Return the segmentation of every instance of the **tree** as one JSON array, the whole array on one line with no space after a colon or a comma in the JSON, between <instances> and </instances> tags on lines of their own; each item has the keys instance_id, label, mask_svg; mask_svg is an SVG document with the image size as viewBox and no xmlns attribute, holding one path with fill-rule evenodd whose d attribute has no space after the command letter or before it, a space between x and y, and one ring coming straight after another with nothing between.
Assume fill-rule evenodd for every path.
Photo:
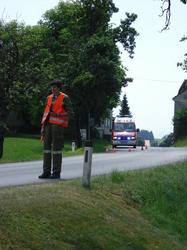
<instances>
[{"instance_id":1,"label":"tree","mask_svg":"<svg viewBox=\"0 0 187 250\"><path fill-rule=\"evenodd\" d=\"M138 134L138 136L144 139L144 140L148 140L152 143L151 144L153 143L155 139L154 138L153 132L152 131L144 130L140 130Z\"/></svg>"},{"instance_id":2,"label":"tree","mask_svg":"<svg viewBox=\"0 0 187 250\"><path fill-rule=\"evenodd\" d=\"M4 131L6 126L6 122L8 114L9 100L9 95L8 95L10 87L17 77L18 55L18 51L17 42L18 38L16 34L17 25L16 22L11 22L8 24L6 24L2 21L0 21L0 75L0 96L1 100L0 105L0 128L2 139L2 149L3 147L3 141ZM20 29L21 31L21 27L20 25Z\"/></svg>"},{"instance_id":3,"label":"tree","mask_svg":"<svg viewBox=\"0 0 187 250\"><path fill-rule=\"evenodd\" d=\"M0 80L1 110L0 112L1 120L6 123L10 111L20 114L24 121L25 121L24 128L26 130L38 129L40 125L40 119L43 108L45 98L48 91L47 86L49 79L53 77L53 65L54 65L52 56L44 44L44 37L45 31L43 27L39 26L26 26L22 23L20 24L15 21L12 21L8 23L0 22L0 37L1 41L0 52Z\"/></svg>"},{"instance_id":4,"label":"tree","mask_svg":"<svg viewBox=\"0 0 187 250\"><path fill-rule=\"evenodd\" d=\"M23 118L25 121L24 129L27 131L38 130L40 126L41 115L43 111L43 107L46 100L46 96L49 92L48 84L50 80L54 77L53 72L53 64L54 66L53 58L51 54L45 46L44 41L45 31L42 26L37 25L32 27L28 26L24 27L24 31L22 35L22 39L19 45L19 65L17 73L18 75L17 79L11 87L9 91L9 97L11 101L10 108L15 110L19 113L21 113Z\"/></svg>"},{"instance_id":5,"label":"tree","mask_svg":"<svg viewBox=\"0 0 187 250\"><path fill-rule=\"evenodd\" d=\"M172 1L170 0L161 0L162 4L161 9L162 11L161 16L164 16L165 14L165 25L162 30L162 31L165 30L169 29L170 22L171 16L171 5ZM179 0L184 4L186 4L187 2L187 0Z\"/></svg>"},{"instance_id":6,"label":"tree","mask_svg":"<svg viewBox=\"0 0 187 250\"><path fill-rule=\"evenodd\" d=\"M48 89L48 82L56 77L63 81L65 90L72 100L75 109L77 130L78 132L80 127L84 128L88 123L88 117L91 116L95 123L107 115L107 110L115 107L118 103L122 86L126 86L125 70L121 65L119 48L116 44L120 42L131 58L133 57L135 45L135 39L138 34L132 26L137 17L136 15L127 13L125 20L122 20L119 26L114 28L110 23L111 15L118 11L112 0L76 0L78 1L60 2L57 7L46 12L43 19L35 26L26 26L15 21L7 23L0 22L0 48L1 52L0 56L1 110L5 115L5 122L8 114L7 109L22 113L22 115L28 127L38 128L40 119Z\"/></svg>"},{"instance_id":7,"label":"tree","mask_svg":"<svg viewBox=\"0 0 187 250\"><path fill-rule=\"evenodd\" d=\"M130 109L128 104L128 100L127 99L126 94L124 94L123 99L121 103L120 116L131 115Z\"/></svg>"},{"instance_id":8,"label":"tree","mask_svg":"<svg viewBox=\"0 0 187 250\"><path fill-rule=\"evenodd\" d=\"M100 0L96 1L92 0L81 0L67 3L61 2L56 8L49 11L44 15L43 25L48 28L48 45L55 57L57 65L56 72L57 77L63 75L67 91L72 99L77 117L77 127L85 127L88 123L88 118L90 114L96 123L107 114L107 109L111 109L117 105L119 101L119 97L122 86L126 86L125 77L125 71L121 64L120 57L120 53L117 44L119 42L123 45L124 49L128 52L130 57L133 57L135 45L135 38L138 34L131 26L137 17L135 14L126 14L126 19L121 21L119 27L113 28L110 22L113 13L118 11L112 0Z\"/></svg>"},{"instance_id":9,"label":"tree","mask_svg":"<svg viewBox=\"0 0 187 250\"><path fill-rule=\"evenodd\" d=\"M178 61L177 66L180 66L186 73L187 71L187 53L185 53L184 57L185 57L183 62L179 62ZM183 36L180 41L183 42L187 40L187 36Z\"/></svg>"},{"instance_id":10,"label":"tree","mask_svg":"<svg viewBox=\"0 0 187 250\"><path fill-rule=\"evenodd\" d=\"M161 9L162 11L161 16L165 16L165 25L162 30L162 31L165 30L169 29L171 16L171 8L172 0L161 0L162 4ZM187 72L187 53L183 56L185 56L185 58L183 62L181 62L177 63L177 66L181 66L184 71ZM180 41L182 42L187 40L187 37L185 36L183 37L182 37ZM183 4L187 4L187 0L180 0Z\"/></svg>"},{"instance_id":11,"label":"tree","mask_svg":"<svg viewBox=\"0 0 187 250\"><path fill-rule=\"evenodd\" d=\"M144 138L143 138L139 136L137 138L137 146L144 146L145 145L145 141Z\"/></svg>"},{"instance_id":12,"label":"tree","mask_svg":"<svg viewBox=\"0 0 187 250\"><path fill-rule=\"evenodd\" d=\"M176 113L173 120L174 124L174 134L175 140L181 138L186 137L187 135L186 127L187 121L187 109L184 109Z\"/></svg>"},{"instance_id":13,"label":"tree","mask_svg":"<svg viewBox=\"0 0 187 250\"><path fill-rule=\"evenodd\" d=\"M173 145L174 143L174 135L175 134L171 133L170 134L163 137L161 143L160 142L159 147L169 147Z\"/></svg>"}]
</instances>

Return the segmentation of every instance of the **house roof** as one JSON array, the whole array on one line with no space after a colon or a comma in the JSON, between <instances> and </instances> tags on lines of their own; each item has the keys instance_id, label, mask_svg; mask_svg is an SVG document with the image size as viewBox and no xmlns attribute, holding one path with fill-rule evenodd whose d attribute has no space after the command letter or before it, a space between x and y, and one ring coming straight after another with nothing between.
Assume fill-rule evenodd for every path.
<instances>
[{"instance_id":1,"label":"house roof","mask_svg":"<svg viewBox=\"0 0 187 250\"><path fill-rule=\"evenodd\" d=\"M185 79L182 84L180 88L179 89L178 94L174 97L173 98L174 101L187 101L187 79Z\"/></svg>"},{"instance_id":2,"label":"house roof","mask_svg":"<svg viewBox=\"0 0 187 250\"><path fill-rule=\"evenodd\" d=\"M187 91L187 79L185 79L182 84L178 92L178 95L182 94L186 89Z\"/></svg>"}]
</instances>

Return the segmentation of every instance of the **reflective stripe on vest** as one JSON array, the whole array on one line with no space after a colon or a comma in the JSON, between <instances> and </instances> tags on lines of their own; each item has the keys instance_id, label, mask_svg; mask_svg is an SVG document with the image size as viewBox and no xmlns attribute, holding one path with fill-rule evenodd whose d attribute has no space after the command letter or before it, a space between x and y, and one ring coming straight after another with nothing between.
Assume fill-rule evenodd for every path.
<instances>
[{"instance_id":1,"label":"reflective stripe on vest","mask_svg":"<svg viewBox=\"0 0 187 250\"><path fill-rule=\"evenodd\" d=\"M55 101L52 108L52 111L57 114L57 116L55 115L50 114L52 102L53 95L48 96L47 102L42 119L42 124L45 122L49 115L49 120L48 122L50 123L59 125L63 127L68 127L68 114L65 110L62 104L63 104L63 99L65 95L64 93L60 92L60 94Z\"/></svg>"},{"instance_id":2,"label":"reflective stripe on vest","mask_svg":"<svg viewBox=\"0 0 187 250\"><path fill-rule=\"evenodd\" d=\"M52 154L56 155L57 154L62 154L62 151L53 151Z\"/></svg>"},{"instance_id":3,"label":"reflective stripe on vest","mask_svg":"<svg viewBox=\"0 0 187 250\"><path fill-rule=\"evenodd\" d=\"M43 152L47 154L51 153L51 150L43 150Z\"/></svg>"},{"instance_id":4,"label":"reflective stripe on vest","mask_svg":"<svg viewBox=\"0 0 187 250\"><path fill-rule=\"evenodd\" d=\"M58 125L63 124L64 124L68 125L68 121L63 120L57 117L54 117L50 116L49 121L49 123L54 123L55 121L55 124L60 124Z\"/></svg>"}]
</instances>

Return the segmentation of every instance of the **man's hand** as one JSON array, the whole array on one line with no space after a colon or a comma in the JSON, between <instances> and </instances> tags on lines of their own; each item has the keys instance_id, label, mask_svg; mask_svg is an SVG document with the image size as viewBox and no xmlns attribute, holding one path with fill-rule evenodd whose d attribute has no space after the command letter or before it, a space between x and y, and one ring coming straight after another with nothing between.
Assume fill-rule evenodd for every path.
<instances>
[{"instance_id":1,"label":"man's hand","mask_svg":"<svg viewBox=\"0 0 187 250\"><path fill-rule=\"evenodd\" d=\"M42 124L41 129L41 133L40 142L43 143L44 139L44 124Z\"/></svg>"},{"instance_id":2,"label":"man's hand","mask_svg":"<svg viewBox=\"0 0 187 250\"><path fill-rule=\"evenodd\" d=\"M45 142L44 141L44 135L41 135L40 140L41 143Z\"/></svg>"}]
</instances>

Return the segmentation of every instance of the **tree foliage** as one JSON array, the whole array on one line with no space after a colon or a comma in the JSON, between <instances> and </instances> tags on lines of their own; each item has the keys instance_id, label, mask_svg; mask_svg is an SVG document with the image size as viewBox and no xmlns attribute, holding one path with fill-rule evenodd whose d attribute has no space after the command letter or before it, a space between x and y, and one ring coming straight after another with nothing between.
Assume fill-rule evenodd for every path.
<instances>
[{"instance_id":1,"label":"tree foliage","mask_svg":"<svg viewBox=\"0 0 187 250\"><path fill-rule=\"evenodd\" d=\"M177 66L180 66L186 73L187 71L187 53L185 53L184 56L185 57L183 62L181 62L177 63ZM187 40L187 36L183 36L180 41L183 42L185 42Z\"/></svg>"},{"instance_id":2,"label":"tree foliage","mask_svg":"<svg viewBox=\"0 0 187 250\"><path fill-rule=\"evenodd\" d=\"M174 135L175 134L171 133L170 134L163 137L161 143L160 141L159 147L169 147L173 145L174 143Z\"/></svg>"},{"instance_id":3,"label":"tree foliage","mask_svg":"<svg viewBox=\"0 0 187 250\"><path fill-rule=\"evenodd\" d=\"M139 136L137 138L137 146L144 146L145 145L145 141L144 138L143 138Z\"/></svg>"},{"instance_id":4,"label":"tree foliage","mask_svg":"<svg viewBox=\"0 0 187 250\"><path fill-rule=\"evenodd\" d=\"M165 30L169 29L171 16L172 2L172 0L161 0L162 4L161 9L162 11L161 16L165 16L165 24L162 30L162 31ZM177 63L177 66L180 66L186 73L187 71L187 53L185 53L185 57L183 62L181 62ZM180 41L183 42L187 40L187 37L185 36L183 36ZM181 0L179 1L183 3L183 4L187 4L187 0Z\"/></svg>"},{"instance_id":5,"label":"tree foliage","mask_svg":"<svg viewBox=\"0 0 187 250\"><path fill-rule=\"evenodd\" d=\"M162 10L161 16L165 16L165 24L162 30L162 31L165 30L169 29L171 16L171 10L172 0L161 0L162 3L161 8L161 12ZM184 4L186 4L187 2L187 0L179 0Z\"/></svg>"},{"instance_id":6,"label":"tree foliage","mask_svg":"<svg viewBox=\"0 0 187 250\"><path fill-rule=\"evenodd\" d=\"M120 116L131 115L130 109L128 103L127 97L126 94L124 94L123 99L121 103Z\"/></svg>"},{"instance_id":7,"label":"tree foliage","mask_svg":"<svg viewBox=\"0 0 187 250\"><path fill-rule=\"evenodd\" d=\"M107 114L107 110L111 109L117 105L119 101L120 92L122 86L126 86L125 72L120 60L120 53L117 44L121 43L130 56L133 57L135 45L135 39L138 34L132 26L137 17L136 15L127 13L125 19L121 21L120 25L114 28L110 23L111 16L118 11L112 0L77 0L75 1L61 2L54 8L46 12L43 19L36 26L26 26L15 21L7 23L0 22L0 72L2 109L7 109L22 113L23 118L28 128L39 128L40 119L45 101L45 99L49 92L48 85L49 81L55 78L61 79L64 84L63 90L71 97L75 110L77 127L86 127L88 115L89 113L96 123Z\"/></svg>"},{"instance_id":8,"label":"tree foliage","mask_svg":"<svg viewBox=\"0 0 187 250\"><path fill-rule=\"evenodd\" d=\"M43 25L48 28L48 40L54 43L48 44L56 55L62 55L57 60L60 64L61 72L56 71L57 76L61 73L63 73L66 89L73 101L76 113L78 115L81 126L86 126L88 114L91 114L92 118L97 122L105 115L107 110L116 106L119 100L120 91L122 86L125 86L125 72L121 64L120 57L120 53L116 43L120 42L131 57L133 57L135 42L135 37L138 35L134 28L130 27L137 17L135 14L127 14L126 20L121 21L120 27L113 28L110 23L110 19L113 13L118 11L113 2L108 0L102 1L92 1L80 0L73 3L65 3L61 2L56 8L47 12L44 17ZM70 19L71 21L69 26Z\"/></svg>"},{"instance_id":9,"label":"tree foliage","mask_svg":"<svg viewBox=\"0 0 187 250\"><path fill-rule=\"evenodd\" d=\"M51 74L51 66L50 64L51 56L47 49L44 47L43 38L43 28L36 26L31 27L20 24L15 21L8 23L1 23L0 35L1 43L0 70L1 69L0 79L2 92L1 93L3 102L3 106L1 110L5 110L5 115L3 119L6 120L10 110L14 110L14 112L21 113L26 125L25 128L34 127L39 127L39 118L41 115L41 107L44 100L43 96L46 95L46 90L44 83L48 82Z\"/></svg>"},{"instance_id":10,"label":"tree foliage","mask_svg":"<svg viewBox=\"0 0 187 250\"><path fill-rule=\"evenodd\" d=\"M186 137L187 135L186 125L187 123L187 109L184 109L176 113L173 120L174 124L174 134L175 140L181 138Z\"/></svg>"}]
</instances>

